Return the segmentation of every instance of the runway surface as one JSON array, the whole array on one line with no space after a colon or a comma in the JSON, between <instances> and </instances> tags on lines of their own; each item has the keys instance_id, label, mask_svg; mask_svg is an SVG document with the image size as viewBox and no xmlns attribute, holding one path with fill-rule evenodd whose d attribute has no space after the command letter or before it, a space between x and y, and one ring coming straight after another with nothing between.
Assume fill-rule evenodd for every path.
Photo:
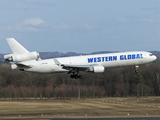
<instances>
[{"instance_id":1,"label":"runway surface","mask_svg":"<svg viewBox=\"0 0 160 120\"><path fill-rule=\"evenodd\" d=\"M83 118L79 119L74 119L76 118L72 119L50 119L53 120L160 120L160 117L156 118L95 118L81 119Z\"/></svg>"}]
</instances>

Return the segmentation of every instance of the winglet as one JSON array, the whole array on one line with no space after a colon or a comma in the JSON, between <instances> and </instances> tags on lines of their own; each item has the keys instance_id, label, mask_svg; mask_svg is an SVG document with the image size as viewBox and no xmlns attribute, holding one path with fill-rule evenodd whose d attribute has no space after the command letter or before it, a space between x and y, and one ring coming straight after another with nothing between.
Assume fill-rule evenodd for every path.
<instances>
[{"instance_id":1,"label":"winglet","mask_svg":"<svg viewBox=\"0 0 160 120\"><path fill-rule=\"evenodd\" d=\"M29 51L27 50L19 43L13 38L6 38L6 40L8 43L10 47L13 52L13 53L18 54L25 53L29 53Z\"/></svg>"}]
</instances>

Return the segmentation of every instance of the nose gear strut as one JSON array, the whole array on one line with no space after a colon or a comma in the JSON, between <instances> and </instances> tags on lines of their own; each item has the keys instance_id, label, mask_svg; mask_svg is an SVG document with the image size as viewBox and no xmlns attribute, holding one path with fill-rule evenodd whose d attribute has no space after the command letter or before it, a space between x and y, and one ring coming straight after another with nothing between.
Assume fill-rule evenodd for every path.
<instances>
[{"instance_id":1,"label":"nose gear strut","mask_svg":"<svg viewBox=\"0 0 160 120\"><path fill-rule=\"evenodd\" d=\"M136 73L140 72L138 71L139 67L137 64L135 67L135 73Z\"/></svg>"}]
</instances>

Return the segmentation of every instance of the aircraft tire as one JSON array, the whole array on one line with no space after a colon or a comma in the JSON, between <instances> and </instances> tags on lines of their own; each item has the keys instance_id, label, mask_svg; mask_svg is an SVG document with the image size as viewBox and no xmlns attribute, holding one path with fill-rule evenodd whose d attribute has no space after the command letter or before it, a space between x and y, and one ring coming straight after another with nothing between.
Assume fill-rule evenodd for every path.
<instances>
[{"instance_id":1,"label":"aircraft tire","mask_svg":"<svg viewBox=\"0 0 160 120\"><path fill-rule=\"evenodd\" d=\"M77 75L75 75L75 79L78 79L80 77Z\"/></svg>"},{"instance_id":2,"label":"aircraft tire","mask_svg":"<svg viewBox=\"0 0 160 120\"><path fill-rule=\"evenodd\" d=\"M70 78L75 78L75 75L70 75Z\"/></svg>"},{"instance_id":3,"label":"aircraft tire","mask_svg":"<svg viewBox=\"0 0 160 120\"><path fill-rule=\"evenodd\" d=\"M136 70L135 69L135 73L138 73L140 71Z\"/></svg>"},{"instance_id":4,"label":"aircraft tire","mask_svg":"<svg viewBox=\"0 0 160 120\"><path fill-rule=\"evenodd\" d=\"M82 79L82 76L80 75L70 75L70 78L81 79Z\"/></svg>"},{"instance_id":5,"label":"aircraft tire","mask_svg":"<svg viewBox=\"0 0 160 120\"><path fill-rule=\"evenodd\" d=\"M82 76L80 75L77 77L80 79L82 79Z\"/></svg>"}]
</instances>

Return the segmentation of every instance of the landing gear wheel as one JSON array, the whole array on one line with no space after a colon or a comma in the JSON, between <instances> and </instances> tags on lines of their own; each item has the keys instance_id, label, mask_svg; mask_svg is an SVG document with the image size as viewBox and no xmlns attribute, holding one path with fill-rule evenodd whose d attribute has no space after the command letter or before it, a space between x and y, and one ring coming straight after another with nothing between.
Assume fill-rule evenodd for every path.
<instances>
[{"instance_id":1,"label":"landing gear wheel","mask_svg":"<svg viewBox=\"0 0 160 120\"><path fill-rule=\"evenodd\" d=\"M82 76L80 75L77 76L79 77L77 78L82 79Z\"/></svg>"},{"instance_id":2,"label":"landing gear wheel","mask_svg":"<svg viewBox=\"0 0 160 120\"><path fill-rule=\"evenodd\" d=\"M78 79L78 75L75 75L75 79Z\"/></svg>"},{"instance_id":3,"label":"landing gear wheel","mask_svg":"<svg viewBox=\"0 0 160 120\"><path fill-rule=\"evenodd\" d=\"M80 79L82 79L82 76L80 75L70 75L71 78Z\"/></svg>"},{"instance_id":4,"label":"landing gear wheel","mask_svg":"<svg viewBox=\"0 0 160 120\"><path fill-rule=\"evenodd\" d=\"M138 73L140 71L136 70L135 69L135 73Z\"/></svg>"},{"instance_id":5,"label":"landing gear wheel","mask_svg":"<svg viewBox=\"0 0 160 120\"><path fill-rule=\"evenodd\" d=\"M77 76L75 75L70 75L70 78L75 78Z\"/></svg>"}]
</instances>

